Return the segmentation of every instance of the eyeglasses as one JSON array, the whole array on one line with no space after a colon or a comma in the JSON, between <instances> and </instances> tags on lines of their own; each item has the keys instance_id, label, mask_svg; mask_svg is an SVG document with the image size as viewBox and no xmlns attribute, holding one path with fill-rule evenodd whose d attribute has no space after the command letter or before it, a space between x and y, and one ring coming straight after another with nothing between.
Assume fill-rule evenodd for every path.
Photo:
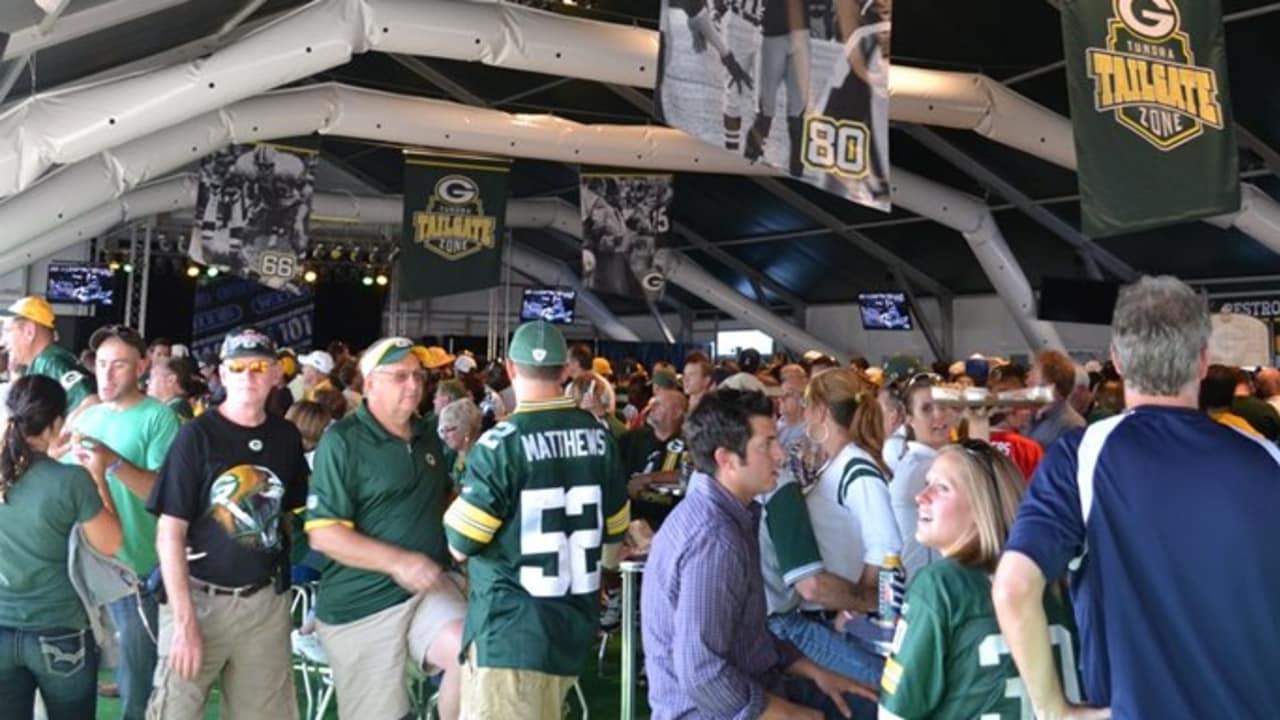
<instances>
[{"instance_id":1,"label":"eyeglasses","mask_svg":"<svg viewBox=\"0 0 1280 720\"><path fill-rule=\"evenodd\" d=\"M441 439L444 439L446 435L456 432L459 428L456 426L440 426L438 429L438 434Z\"/></svg>"},{"instance_id":2,"label":"eyeglasses","mask_svg":"<svg viewBox=\"0 0 1280 720\"><path fill-rule=\"evenodd\" d=\"M428 372L424 370L375 370L370 374L377 374L384 375L393 380L397 384L403 384L411 380L425 384L429 376Z\"/></svg>"},{"instance_id":3,"label":"eyeglasses","mask_svg":"<svg viewBox=\"0 0 1280 720\"><path fill-rule=\"evenodd\" d=\"M267 372L271 366L271 362L267 360L260 359L247 361L235 360L228 360L223 363L224 367L231 373L238 374L248 371L252 374L262 374Z\"/></svg>"},{"instance_id":4,"label":"eyeglasses","mask_svg":"<svg viewBox=\"0 0 1280 720\"><path fill-rule=\"evenodd\" d=\"M965 439L958 444L970 455L977 458L993 483L998 481L995 465L996 459L994 454L998 452L993 446L986 442L974 439Z\"/></svg>"}]
</instances>

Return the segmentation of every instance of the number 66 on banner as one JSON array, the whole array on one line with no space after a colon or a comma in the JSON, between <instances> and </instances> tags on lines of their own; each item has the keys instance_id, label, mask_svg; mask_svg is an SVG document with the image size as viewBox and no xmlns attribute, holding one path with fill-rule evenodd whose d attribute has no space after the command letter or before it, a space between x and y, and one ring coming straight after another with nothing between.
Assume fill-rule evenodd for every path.
<instances>
[{"instance_id":1,"label":"number 66 on banner","mask_svg":"<svg viewBox=\"0 0 1280 720\"><path fill-rule=\"evenodd\" d=\"M867 176L866 150L869 133L867 126L859 121L837 120L823 115L812 115L805 118L803 156L806 167L823 172L856 178Z\"/></svg>"}]
</instances>

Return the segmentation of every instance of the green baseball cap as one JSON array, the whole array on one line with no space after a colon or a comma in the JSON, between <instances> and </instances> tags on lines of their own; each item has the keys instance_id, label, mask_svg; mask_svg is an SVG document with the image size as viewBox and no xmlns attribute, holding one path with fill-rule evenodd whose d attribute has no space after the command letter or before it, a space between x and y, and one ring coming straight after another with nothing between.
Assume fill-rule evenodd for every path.
<instances>
[{"instance_id":1,"label":"green baseball cap","mask_svg":"<svg viewBox=\"0 0 1280 720\"><path fill-rule=\"evenodd\" d=\"M522 365L541 367L564 366L567 362L567 344L561 332L552 324L542 321L534 321L520 325L513 334L509 348L509 358L512 362Z\"/></svg>"}]
</instances>

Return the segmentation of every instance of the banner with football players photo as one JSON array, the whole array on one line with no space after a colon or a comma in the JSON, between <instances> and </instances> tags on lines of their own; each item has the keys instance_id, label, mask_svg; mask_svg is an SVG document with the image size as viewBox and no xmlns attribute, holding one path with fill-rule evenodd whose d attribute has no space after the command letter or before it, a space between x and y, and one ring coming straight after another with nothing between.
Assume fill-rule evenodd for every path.
<instances>
[{"instance_id":1,"label":"banner with football players photo","mask_svg":"<svg viewBox=\"0 0 1280 720\"><path fill-rule=\"evenodd\" d=\"M580 206L582 221L582 279L585 287L596 292L653 299L662 294L666 280L654 263L657 250L667 245L666 237L670 229L669 208L673 195L672 176L668 174L638 174L634 172L583 168L580 177Z\"/></svg>"},{"instance_id":2,"label":"banner with football players photo","mask_svg":"<svg viewBox=\"0 0 1280 720\"><path fill-rule=\"evenodd\" d=\"M289 285L301 271L300 257L306 252L308 241L307 225L314 191L314 174L319 155L317 150L269 144L240 144L229 146L206 157L200 165L200 181L189 253L192 260L277 288Z\"/></svg>"},{"instance_id":3,"label":"banner with football players photo","mask_svg":"<svg viewBox=\"0 0 1280 720\"><path fill-rule=\"evenodd\" d=\"M889 211L888 88L892 0L663 0L661 16L661 50L656 95L658 115L665 123L756 162L766 163L819 188L866 206Z\"/></svg>"},{"instance_id":4,"label":"banner with football players photo","mask_svg":"<svg viewBox=\"0 0 1280 720\"><path fill-rule=\"evenodd\" d=\"M401 298L418 299L493 287L500 283L505 239L505 218L510 159L420 153L405 151L404 214L398 268Z\"/></svg>"},{"instance_id":5,"label":"banner with football players photo","mask_svg":"<svg viewBox=\"0 0 1280 720\"><path fill-rule=\"evenodd\" d=\"M1076 150L1084 232L1092 238L1137 231L1237 211L1241 201L1237 146L1233 128L1221 0L1077 0L1063 4L1061 16L1069 95Z\"/></svg>"},{"instance_id":6,"label":"banner with football players photo","mask_svg":"<svg viewBox=\"0 0 1280 720\"><path fill-rule=\"evenodd\" d=\"M311 288L305 285L290 289L272 289L255 281L226 275L213 278L202 277L196 289L192 325L192 352L197 359L218 352L225 333L242 326L254 326L266 333L281 347L307 348L312 346L315 303Z\"/></svg>"}]
</instances>

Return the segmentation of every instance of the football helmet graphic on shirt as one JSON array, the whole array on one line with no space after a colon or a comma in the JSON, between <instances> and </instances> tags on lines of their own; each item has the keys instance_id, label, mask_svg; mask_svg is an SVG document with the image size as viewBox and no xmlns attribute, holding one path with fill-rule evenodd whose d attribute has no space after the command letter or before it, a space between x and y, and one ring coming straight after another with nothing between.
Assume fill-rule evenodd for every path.
<instances>
[{"instance_id":1,"label":"football helmet graphic on shirt","mask_svg":"<svg viewBox=\"0 0 1280 720\"><path fill-rule=\"evenodd\" d=\"M210 515L228 535L242 545L253 549L267 551L277 549L280 545L278 518L284 493L284 484L274 472L263 466L241 464L220 473L210 487Z\"/></svg>"}]
</instances>

